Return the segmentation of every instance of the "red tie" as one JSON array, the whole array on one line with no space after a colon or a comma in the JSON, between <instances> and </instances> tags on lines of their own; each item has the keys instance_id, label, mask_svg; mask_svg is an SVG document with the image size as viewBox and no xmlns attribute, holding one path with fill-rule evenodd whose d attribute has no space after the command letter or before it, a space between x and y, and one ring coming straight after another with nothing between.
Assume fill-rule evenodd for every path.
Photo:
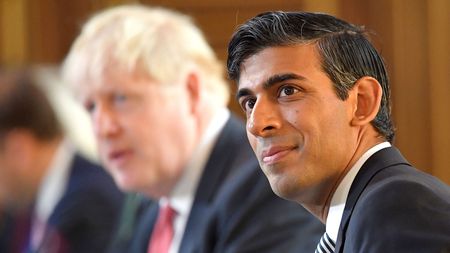
<instances>
[{"instance_id":1,"label":"red tie","mask_svg":"<svg viewBox=\"0 0 450 253\"><path fill-rule=\"evenodd\" d=\"M164 205L166 206L160 207L159 214L154 228L152 234L148 248L148 253L168 253L174 233L173 225L173 221L175 214L175 210L170 207L170 205Z\"/></svg>"}]
</instances>

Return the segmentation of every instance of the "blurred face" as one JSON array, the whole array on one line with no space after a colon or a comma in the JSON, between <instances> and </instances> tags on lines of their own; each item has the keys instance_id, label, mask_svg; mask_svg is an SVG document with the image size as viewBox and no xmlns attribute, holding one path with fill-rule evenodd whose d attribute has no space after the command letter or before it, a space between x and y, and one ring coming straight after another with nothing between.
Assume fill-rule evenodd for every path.
<instances>
[{"instance_id":1,"label":"blurred face","mask_svg":"<svg viewBox=\"0 0 450 253\"><path fill-rule=\"evenodd\" d=\"M91 116L102 162L112 175L119 187L124 190L141 192L152 197L159 197L168 194L180 176L195 146L196 138L196 121L191 109L189 92L184 83L175 83L167 85L160 84L143 75L124 73L110 68L104 76L103 82L95 83L84 83L82 101Z\"/></svg>"},{"instance_id":2,"label":"blurred face","mask_svg":"<svg viewBox=\"0 0 450 253\"><path fill-rule=\"evenodd\" d=\"M265 49L243 62L238 90L238 100L246 115L248 139L258 159L262 169L268 178L272 188L279 196L306 204L321 205L327 200L347 167L355 148L354 139L355 134L350 125L351 116L354 109L350 102L350 98L345 101L340 100L336 94L331 81L321 69L319 57L314 44L307 44L288 47L275 47Z\"/></svg>"},{"instance_id":3,"label":"blurred face","mask_svg":"<svg viewBox=\"0 0 450 253\"><path fill-rule=\"evenodd\" d=\"M19 209L27 207L35 196L40 180L40 170L36 165L36 161L29 162L30 155L28 146L29 144L23 141L23 138L16 138L18 135L6 134L0 142L0 206L5 205ZM34 165L36 166L28 166L28 164Z\"/></svg>"},{"instance_id":4,"label":"blurred face","mask_svg":"<svg viewBox=\"0 0 450 253\"><path fill-rule=\"evenodd\" d=\"M16 175L19 171L13 168L12 163L11 157L7 153L4 146L1 144L0 151L0 203L4 204L9 203L15 198L11 198L16 189L14 189L18 179L20 175Z\"/></svg>"}]
</instances>

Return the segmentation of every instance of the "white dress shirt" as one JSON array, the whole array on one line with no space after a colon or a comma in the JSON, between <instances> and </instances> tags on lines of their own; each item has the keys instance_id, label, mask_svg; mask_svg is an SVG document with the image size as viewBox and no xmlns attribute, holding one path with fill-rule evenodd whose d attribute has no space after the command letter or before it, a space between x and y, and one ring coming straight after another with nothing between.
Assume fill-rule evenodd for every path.
<instances>
[{"instance_id":1,"label":"white dress shirt","mask_svg":"<svg viewBox=\"0 0 450 253\"><path fill-rule=\"evenodd\" d=\"M339 228L344 210L346 201L349 193L350 188L357 174L363 165L367 160L370 157L375 153L380 150L391 146L390 142L384 142L374 146L364 153L348 172L338 186L332 198L326 222L326 231L330 238L336 242L337 240Z\"/></svg>"},{"instance_id":2,"label":"white dress shirt","mask_svg":"<svg viewBox=\"0 0 450 253\"><path fill-rule=\"evenodd\" d=\"M58 148L43 178L38 191L33 216L33 221L31 231L31 247L36 250L43 238L45 229L45 225L57 204L60 200L66 188L70 171L70 166L75 153L74 148L66 141L64 141Z\"/></svg>"},{"instance_id":3,"label":"white dress shirt","mask_svg":"<svg viewBox=\"0 0 450 253\"><path fill-rule=\"evenodd\" d=\"M160 206L168 202L177 214L174 220L174 235L169 252L170 253L174 253L178 252L193 202L195 193L205 166L207 161L221 131L230 116L230 113L228 109L224 108L215 115L206 130L190 161L184 170L181 178L168 198L163 198L159 201Z\"/></svg>"}]
</instances>

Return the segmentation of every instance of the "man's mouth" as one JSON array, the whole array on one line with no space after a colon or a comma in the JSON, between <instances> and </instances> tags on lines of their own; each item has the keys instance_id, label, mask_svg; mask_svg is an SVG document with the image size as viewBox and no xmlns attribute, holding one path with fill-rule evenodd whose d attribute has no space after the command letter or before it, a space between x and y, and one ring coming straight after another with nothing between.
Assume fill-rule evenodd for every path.
<instances>
[{"instance_id":1,"label":"man's mouth","mask_svg":"<svg viewBox=\"0 0 450 253\"><path fill-rule=\"evenodd\" d=\"M297 148L294 146L275 146L267 149L266 149L262 152L261 159L264 164L270 165L280 161L281 160L292 151Z\"/></svg>"},{"instance_id":2,"label":"man's mouth","mask_svg":"<svg viewBox=\"0 0 450 253\"><path fill-rule=\"evenodd\" d=\"M113 164L113 165L121 167L120 166L122 165L128 160L132 153L131 150L127 149L123 149L121 150L117 150L109 152L107 158L109 163Z\"/></svg>"}]
</instances>

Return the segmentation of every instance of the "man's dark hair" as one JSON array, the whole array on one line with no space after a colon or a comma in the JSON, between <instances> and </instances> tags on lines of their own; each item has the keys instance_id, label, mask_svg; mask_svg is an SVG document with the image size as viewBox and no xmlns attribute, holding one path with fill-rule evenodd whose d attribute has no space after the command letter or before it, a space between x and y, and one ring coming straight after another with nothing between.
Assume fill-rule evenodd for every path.
<instances>
[{"instance_id":1,"label":"man's dark hair","mask_svg":"<svg viewBox=\"0 0 450 253\"><path fill-rule=\"evenodd\" d=\"M388 77L384 61L370 41L364 28L350 24L327 14L302 12L284 12L278 11L263 13L251 19L239 27L233 35L228 47L227 71L230 79L238 82L240 77L242 63L247 59L268 47L287 46L312 42L317 46L323 70L333 82L337 96L343 100L348 99L348 91L352 89L356 81L362 77L367 76L375 78L381 85L383 93L379 112L371 123L388 141L392 142L395 134L390 114L390 90Z\"/></svg>"},{"instance_id":2,"label":"man's dark hair","mask_svg":"<svg viewBox=\"0 0 450 253\"><path fill-rule=\"evenodd\" d=\"M35 82L30 69L10 69L0 68L0 136L1 136L15 129L25 129L30 131L36 137L41 140L50 140L62 136L62 129L57 119L56 114L51 105L48 99L44 93Z\"/></svg>"}]
</instances>

